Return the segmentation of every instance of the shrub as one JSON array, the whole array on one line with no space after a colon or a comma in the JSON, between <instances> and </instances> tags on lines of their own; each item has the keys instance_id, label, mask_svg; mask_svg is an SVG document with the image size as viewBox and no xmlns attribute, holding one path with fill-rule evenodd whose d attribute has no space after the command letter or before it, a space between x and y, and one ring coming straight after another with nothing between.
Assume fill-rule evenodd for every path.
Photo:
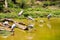
<instances>
[{"instance_id":1,"label":"shrub","mask_svg":"<svg viewBox=\"0 0 60 40\"><path fill-rule=\"evenodd\" d=\"M35 5L35 0L31 0L31 4L32 2L31 6Z\"/></svg>"},{"instance_id":2,"label":"shrub","mask_svg":"<svg viewBox=\"0 0 60 40\"><path fill-rule=\"evenodd\" d=\"M54 2L48 1L44 1L43 3L43 7L45 7L55 5L60 4L60 2L56 1Z\"/></svg>"},{"instance_id":3,"label":"shrub","mask_svg":"<svg viewBox=\"0 0 60 40\"><path fill-rule=\"evenodd\" d=\"M44 1L43 3L43 7L50 6L51 2L49 1Z\"/></svg>"},{"instance_id":4,"label":"shrub","mask_svg":"<svg viewBox=\"0 0 60 40\"><path fill-rule=\"evenodd\" d=\"M3 10L3 3L0 3L0 10Z\"/></svg>"},{"instance_id":5,"label":"shrub","mask_svg":"<svg viewBox=\"0 0 60 40\"><path fill-rule=\"evenodd\" d=\"M16 6L11 2L8 3L8 7L14 8L12 7Z\"/></svg>"},{"instance_id":6,"label":"shrub","mask_svg":"<svg viewBox=\"0 0 60 40\"><path fill-rule=\"evenodd\" d=\"M25 4L26 6L26 1L25 0L21 0L20 5L21 8L25 8L26 7Z\"/></svg>"},{"instance_id":7,"label":"shrub","mask_svg":"<svg viewBox=\"0 0 60 40\"><path fill-rule=\"evenodd\" d=\"M28 14L24 14L24 17L28 17L30 15Z\"/></svg>"},{"instance_id":8,"label":"shrub","mask_svg":"<svg viewBox=\"0 0 60 40\"><path fill-rule=\"evenodd\" d=\"M60 15L60 12L54 12L55 15Z\"/></svg>"}]
</instances>

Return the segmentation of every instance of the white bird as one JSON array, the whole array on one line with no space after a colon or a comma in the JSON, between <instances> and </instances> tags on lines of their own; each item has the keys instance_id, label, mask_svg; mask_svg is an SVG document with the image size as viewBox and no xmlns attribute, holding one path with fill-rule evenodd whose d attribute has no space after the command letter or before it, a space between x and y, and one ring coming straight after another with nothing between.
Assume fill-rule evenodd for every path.
<instances>
[{"instance_id":1,"label":"white bird","mask_svg":"<svg viewBox=\"0 0 60 40\"><path fill-rule=\"evenodd\" d=\"M34 26L34 24L30 24L29 26L28 24L28 28L33 28Z\"/></svg>"},{"instance_id":2,"label":"white bird","mask_svg":"<svg viewBox=\"0 0 60 40\"><path fill-rule=\"evenodd\" d=\"M9 24L8 21L6 21L2 24L7 25Z\"/></svg>"},{"instance_id":3,"label":"white bird","mask_svg":"<svg viewBox=\"0 0 60 40\"><path fill-rule=\"evenodd\" d=\"M29 21L30 20L34 20L35 19L30 16L28 16Z\"/></svg>"},{"instance_id":4,"label":"white bird","mask_svg":"<svg viewBox=\"0 0 60 40\"><path fill-rule=\"evenodd\" d=\"M51 16L51 15L50 13L47 17L49 20Z\"/></svg>"},{"instance_id":5,"label":"white bird","mask_svg":"<svg viewBox=\"0 0 60 40\"><path fill-rule=\"evenodd\" d=\"M16 26L16 24L13 24L11 27L11 29L14 29Z\"/></svg>"},{"instance_id":6,"label":"white bird","mask_svg":"<svg viewBox=\"0 0 60 40\"><path fill-rule=\"evenodd\" d=\"M20 11L18 15L21 16L23 12L23 10L21 10L21 13Z\"/></svg>"}]
</instances>

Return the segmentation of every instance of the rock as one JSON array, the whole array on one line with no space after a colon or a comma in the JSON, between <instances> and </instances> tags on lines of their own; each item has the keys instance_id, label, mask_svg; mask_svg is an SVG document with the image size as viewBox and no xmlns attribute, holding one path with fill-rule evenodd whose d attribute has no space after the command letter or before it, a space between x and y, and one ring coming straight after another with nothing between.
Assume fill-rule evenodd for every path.
<instances>
[{"instance_id":1,"label":"rock","mask_svg":"<svg viewBox=\"0 0 60 40\"><path fill-rule=\"evenodd\" d=\"M33 28L34 26L34 24L30 24L29 26L28 24L28 28Z\"/></svg>"},{"instance_id":2,"label":"rock","mask_svg":"<svg viewBox=\"0 0 60 40\"><path fill-rule=\"evenodd\" d=\"M40 20L40 23L44 23L45 21L44 20Z\"/></svg>"},{"instance_id":3,"label":"rock","mask_svg":"<svg viewBox=\"0 0 60 40\"><path fill-rule=\"evenodd\" d=\"M33 40L31 39L34 37L30 36L26 38L29 40Z\"/></svg>"},{"instance_id":4,"label":"rock","mask_svg":"<svg viewBox=\"0 0 60 40\"><path fill-rule=\"evenodd\" d=\"M43 27L42 23L41 25L38 26Z\"/></svg>"},{"instance_id":5,"label":"rock","mask_svg":"<svg viewBox=\"0 0 60 40\"><path fill-rule=\"evenodd\" d=\"M47 24L48 28L52 29L51 28L51 25L49 24Z\"/></svg>"},{"instance_id":6,"label":"rock","mask_svg":"<svg viewBox=\"0 0 60 40\"><path fill-rule=\"evenodd\" d=\"M13 19L3 18L5 19L1 19L3 23L4 22L6 21L10 22L14 22Z\"/></svg>"}]
</instances>

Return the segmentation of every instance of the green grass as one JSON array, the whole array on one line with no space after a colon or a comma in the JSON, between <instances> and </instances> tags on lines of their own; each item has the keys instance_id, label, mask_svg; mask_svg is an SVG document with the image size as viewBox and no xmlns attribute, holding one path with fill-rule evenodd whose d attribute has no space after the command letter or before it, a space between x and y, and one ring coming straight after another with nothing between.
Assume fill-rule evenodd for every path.
<instances>
[{"instance_id":1,"label":"green grass","mask_svg":"<svg viewBox=\"0 0 60 40\"><path fill-rule=\"evenodd\" d=\"M0 13L0 18L21 18L25 18L25 15L29 15L35 18L38 17L42 17L40 16L45 17L47 17L48 14L52 14L52 17L60 17L60 9L58 8L54 9L54 7L52 10L52 6L50 9L50 7L44 8L40 7L36 7L34 8L30 8L24 9L24 10L23 14L19 17L18 14L22 9L20 8L8 8L12 10L9 10L12 12L10 13Z\"/></svg>"},{"instance_id":2,"label":"green grass","mask_svg":"<svg viewBox=\"0 0 60 40\"><path fill-rule=\"evenodd\" d=\"M23 13L22 16L19 17L18 14L22 10L22 8L20 7L20 4L13 4L13 3L9 3L9 2L11 2L11 0L8 2L9 3L9 8L8 8L11 12L10 14L8 11L7 13L2 12L0 13L0 18L19 18L20 19L20 18L25 18L26 16L25 15L29 15L35 18L37 17L47 17L48 14L52 14L52 17L60 17L60 7L57 6L55 5L55 6L54 5L53 6L48 6L44 8L44 7L40 6L36 4L34 6L31 6L31 4L30 4L31 2L27 0L23 0L23 4L25 4L24 6L26 6L26 8L23 9L25 11ZM22 0L17 0L18 3L21 2ZM41 5L46 2L45 1L44 2L41 2ZM50 4L51 2L49 2L47 1L47 3L46 4ZM29 4L30 6L28 6ZM18 2L18 1L20 1ZM26 1L24 2L24 1ZM27 3L29 3L27 4ZM40 2L39 2L40 3ZM26 4L25 3L26 3ZM27 7L28 6L28 7Z\"/></svg>"}]
</instances>

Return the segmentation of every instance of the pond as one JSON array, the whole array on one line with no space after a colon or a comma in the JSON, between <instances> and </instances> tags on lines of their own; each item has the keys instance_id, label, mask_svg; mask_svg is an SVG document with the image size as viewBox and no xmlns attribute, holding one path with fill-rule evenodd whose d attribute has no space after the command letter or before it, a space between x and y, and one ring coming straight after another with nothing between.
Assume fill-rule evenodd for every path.
<instances>
[{"instance_id":1,"label":"pond","mask_svg":"<svg viewBox=\"0 0 60 40\"><path fill-rule=\"evenodd\" d=\"M30 32L26 31L16 28L15 27L14 31L15 29L14 36L11 35L6 38L0 36L0 40L60 40L60 18L52 18L49 20L46 18L35 18L35 21L24 19L13 19L18 22L22 22L26 24L26 25L33 24L34 24L34 27ZM40 20L45 21L41 23L40 21L42 21Z\"/></svg>"}]
</instances>

